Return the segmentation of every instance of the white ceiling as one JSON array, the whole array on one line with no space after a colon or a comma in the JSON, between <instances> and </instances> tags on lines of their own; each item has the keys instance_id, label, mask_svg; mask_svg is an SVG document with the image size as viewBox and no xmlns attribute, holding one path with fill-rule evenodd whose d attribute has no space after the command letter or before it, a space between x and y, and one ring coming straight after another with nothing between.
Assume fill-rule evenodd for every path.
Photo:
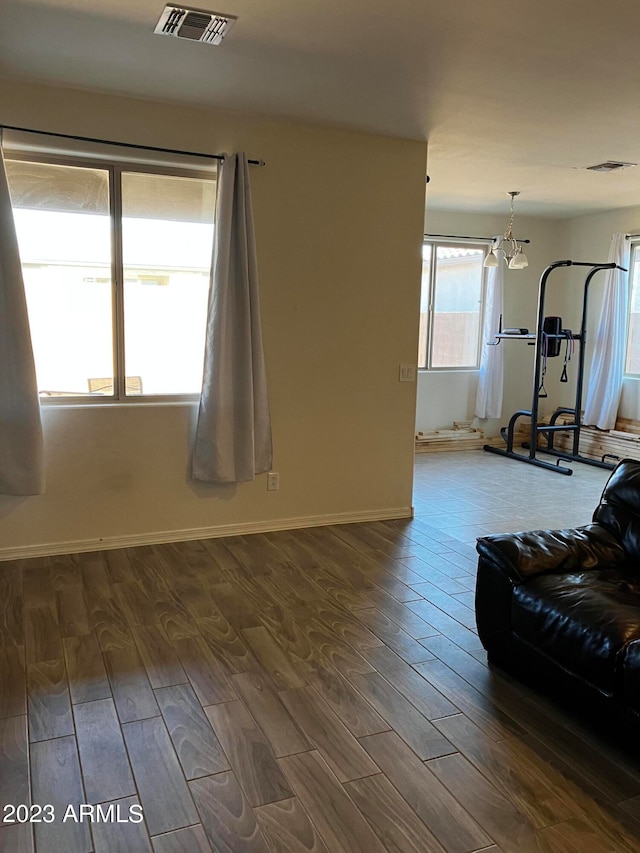
<instances>
[{"instance_id":1,"label":"white ceiling","mask_svg":"<svg viewBox=\"0 0 640 853\"><path fill-rule=\"evenodd\" d=\"M554 217L640 204L640 167L611 174L586 173L582 168L607 159L640 162L640 4L627 0L483 0L230 0L196 0L195 6L236 15L240 18L219 48L152 34L165 0L2 0L0 15L0 53L3 75L167 100L219 106L430 141L428 205L436 209L507 211L509 190L521 190L517 211Z\"/></svg>"}]
</instances>

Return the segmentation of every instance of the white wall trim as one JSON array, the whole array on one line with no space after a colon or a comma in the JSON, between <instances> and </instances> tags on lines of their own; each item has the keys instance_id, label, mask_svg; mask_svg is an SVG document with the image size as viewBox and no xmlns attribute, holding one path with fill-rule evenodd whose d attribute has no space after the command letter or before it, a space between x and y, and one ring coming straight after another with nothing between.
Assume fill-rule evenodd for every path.
<instances>
[{"instance_id":1,"label":"white wall trim","mask_svg":"<svg viewBox=\"0 0 640 853\"><path fill-rule=\"evenodd\" d=\"M381 510L367 510L355 512L280 519L258 522L237 523L212 527L194 528L91 539L0 548L0 562L9 560L93 551L183 541L260 533L309 527L409 518L413 518L413 507L397 507Z\"/></svg>"}]
</instances>

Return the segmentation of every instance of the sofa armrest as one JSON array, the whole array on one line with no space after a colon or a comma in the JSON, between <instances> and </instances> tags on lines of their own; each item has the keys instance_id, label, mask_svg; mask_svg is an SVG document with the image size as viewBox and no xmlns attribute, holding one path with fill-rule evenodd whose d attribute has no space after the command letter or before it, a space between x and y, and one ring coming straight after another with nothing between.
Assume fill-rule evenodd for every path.
<instances>
[{"instance_id":1,"label":"sofa armrest","mask_svg":"<svg viewBox=\"0 0 640 853\"><path fill-rule=\"evenodd\" d=\"M611 567L625 562L625 554L619 539L599 524L595 523L582 527L560 530L542 530L508 534L498 534L478 539L476 548L481 558L495 565L515 584L535 575L548 572L589 570L605 565Z\"/></svg>"}]
</instances>

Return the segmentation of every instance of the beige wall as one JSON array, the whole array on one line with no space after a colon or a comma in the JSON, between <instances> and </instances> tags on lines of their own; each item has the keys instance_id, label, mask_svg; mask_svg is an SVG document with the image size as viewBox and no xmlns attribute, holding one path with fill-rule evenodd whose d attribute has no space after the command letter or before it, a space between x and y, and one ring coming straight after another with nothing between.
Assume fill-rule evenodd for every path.
<instances>
[{"instance_id":1,"label":"beige wall","mask_svg":"<svg viewBox=\"0 0 640 853\"><path fill-rule=\"evenodd\" d=\"M532 240L525 250L530 264L526 269L518 271L505 270L504 327L525 327L535 331L539 279L544 268L551 262L559 259L563 251L564 230L556 222L532 217L516 216L516 236ZM421 371L418 378L416 429L426 431L442 428L451 428L453 421L473 419L478 380L478 371ZM533 366L533 349L522 342L513 341L502 344L505 348L505 386L502 418L478 422L487 435L496 435L514 411L523 408L530 408ZM430 210L427 204L424 232L434 234L489 236L504 233L508 215L503 216Z\"/></svg>"},{"instance_id":2,"label":"beige wall","mask_svg":"<svg viewBox=\"0 0 640 853\"><path fill-rule=\"evenodd\" d=\"M280 492L267 492L264 475L251 484L222 487L195 485L188 475L195 406L149 406L49 409L44 412L48 486L44 496L24 499L0 497L0 553L81 548L103 540L106 545L245 528L276 527L341 518L407 515L411 509L415 384L398 382L398 364L416 362L421 244L426 144L111 96L15 83L0 85L0 113L7 124L176 148L209 151L246 150L250 157L264 158L268 165L252 172L265 347L273 422L275 470L280 472Z\"/></svg>"}]
</instances>

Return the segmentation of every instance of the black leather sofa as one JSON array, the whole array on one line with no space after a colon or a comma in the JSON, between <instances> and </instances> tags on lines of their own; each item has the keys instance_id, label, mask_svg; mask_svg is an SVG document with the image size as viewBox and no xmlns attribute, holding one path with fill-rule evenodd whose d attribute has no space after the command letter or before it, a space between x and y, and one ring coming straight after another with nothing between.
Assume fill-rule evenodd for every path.
<instances>
[{"instance_id":1,"label":"black leather sofa","mask_svg":"<svg viewBox=\"0 0 640 853\"><path fill-rule=\"evenodd\" d=\"M592 523L575 529L549 530L487 536L477 540L479 558L476 592L476 613L479 636L488 653L489 661L526 682L579 705L581 710L601 719L604 713L640 729L640 462L628 459L619 463L606 484Z\"/></svg>"}]
</instances>

